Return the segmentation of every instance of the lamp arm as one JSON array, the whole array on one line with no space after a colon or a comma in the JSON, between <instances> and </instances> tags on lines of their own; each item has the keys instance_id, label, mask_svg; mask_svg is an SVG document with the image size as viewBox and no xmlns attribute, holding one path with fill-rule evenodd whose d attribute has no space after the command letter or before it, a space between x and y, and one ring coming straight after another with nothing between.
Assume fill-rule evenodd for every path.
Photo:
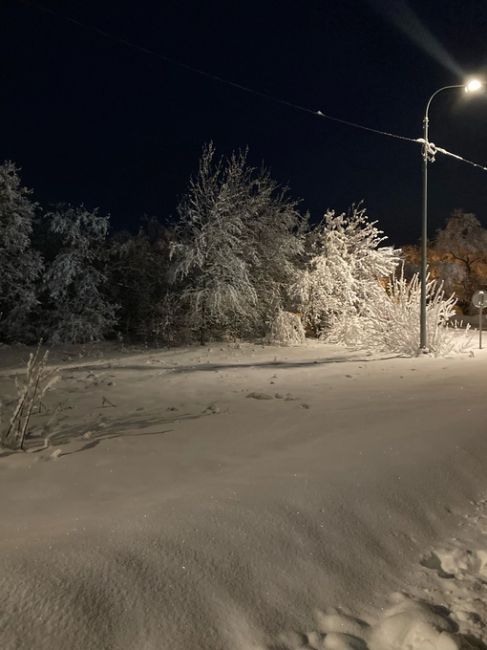
<instances>
[{"instance_id":1,"label":"lamp arm","mask_svg":"<svg viewBox=\"0 0 487 650\"><path fill-rule=\"evenodd\" d=\"M450 85L442 87L436 90L430 97L426 105L424 120L427 123L429 120L429 111L430 105L435 96L441 92L445 90L451 89L462 88L465 86L461 84L457 84L455 85Z\"/></svg>"}]
</instances>

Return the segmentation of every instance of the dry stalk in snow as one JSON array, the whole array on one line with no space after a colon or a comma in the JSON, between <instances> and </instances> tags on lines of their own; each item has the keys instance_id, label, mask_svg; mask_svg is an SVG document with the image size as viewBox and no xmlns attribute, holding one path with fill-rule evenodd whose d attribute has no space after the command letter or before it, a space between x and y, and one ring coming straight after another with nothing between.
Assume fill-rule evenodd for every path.
<instances>
[{"instance_id":1,"label":"dry stalk in snow","mask_svg":"<svg viewBox=\"0 0 487 650\"><path fill-rule=\"evenodd\" d=\"M16 379L17 397L17 402L10 418L8 427L4 428L0 427L0 446L14 450L22 450L32 414L40 410L43 397L48 389L58 381L59 377L57 369L49 370L46 367L48 356L48 350L41 356L40 342L35 352L30 354L26 370L26 377L22 382Z\"/></svg>"}]
</instances>

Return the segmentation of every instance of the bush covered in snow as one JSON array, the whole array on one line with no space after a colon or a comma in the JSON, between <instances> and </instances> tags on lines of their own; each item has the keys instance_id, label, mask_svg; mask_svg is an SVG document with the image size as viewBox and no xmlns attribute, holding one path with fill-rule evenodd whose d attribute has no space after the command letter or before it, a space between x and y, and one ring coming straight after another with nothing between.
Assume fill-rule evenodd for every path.
<instances>
[{"instance_id":1,"label":"bush covered in snow","mask_svg":"<svg viewBox=\"0 0 487 650\"><path fill-rule=\"evenodd\" d=\"M385 286L378 283L375 292L357 313L336 318L327 335L328 341L411 356L419 352L420 295L421 287L417 273L410 282L402 274L398 277L392 275ZM441 284L434 280L429 279L427 285L427 328L428 350L437 355L448 354L458 347L468 345L468 337L459 342L452 334L452 329L448 325L448 321L455 312L454 307L456 302L454 296L445 297Z\"/></svg>"},{"instance_id":2,"label":"bush covered in snow","mask_svg":"<svg viewBox=\"0 0 487 650\"><path fill-rule=\"evenodd\" d=\"M347 214L337 214L332 211L326 213L323 222L309 234L307 245L307 261L298 281L291 289L303 314L306 328L327 341L371 349L409 355L416 354L419 346L420 284L417 273L409 282L402 272L398 278L394 273L399 263L399 251L382 245L385 238L374 222L369 221L364 209L355 207ZM454 314L455 297L445 298L441 283L429 279L427 289L428 350L436 354L446 354L457 344L448 327L449 318Z\"/></svg>"},{"instance_id":3,"label":"bush covered in snow","mask_svg":"<svg viewBox=\"0 0 487 650\"><path fill-rule=\"evenodd\" d=\"M305 331L299 314L279 309L276 314L274 320L271 325L270 332L268 339L270 343L275 343L285 345L298 345L305 342Z\"/></svg>"},{"instance_id":4,"label":"bush covered in snow","mask_svg":"<svg viewBox=\"0 0 487 650\"><path fill-rule=\"evenodd\" d=\"M363 306L377 295L378 284L381 278L389 276L395 269L398 263L398 252L391 247L381 246L385 238L374 222L370 222L363 208L353 207L349 214L337 214L333 211L328 211L320 224L309 233L307 245L307 260L305 268L298 280L292 287L292 293L303 315L306 328L318 336L326 336L327 331L334 327L337 321L350 323L361 314Z\"/></svg>"}]
</instances>

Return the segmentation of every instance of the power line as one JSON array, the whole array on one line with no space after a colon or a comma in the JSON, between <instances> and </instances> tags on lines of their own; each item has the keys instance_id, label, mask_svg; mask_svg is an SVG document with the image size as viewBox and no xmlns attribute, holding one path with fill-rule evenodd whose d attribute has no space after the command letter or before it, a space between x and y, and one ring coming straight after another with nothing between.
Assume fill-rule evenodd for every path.
<instances>
[{"instance_id":1,"label":"power line","mask_svg":"<svg viewBox=\"0 0 487 650\"><path fill-rule=\"evenodd\" d=\"M239 90L246 93L261 97L289 108L360 130L391 138L424 146L425 142L423 138L412 138L391 132L381 130L348 120L327 114L320 110L315 110L272 95L209 72L168 56L119 36L110 33L94 25L86 23L70 16L60 13L33 0L18 0L23 3L34 7L40 11L47 13L55 17L60 17L68 22L84 29L92 31L103 37L149 56L153 56L165 62L179 67L185 70ZM438 153L451 157L470 165L483 171L487 171L487 166L471 161L457 154L450 152L429 142L427 143L429 154L433 156Z\"/></svg>"},{"instance_id":2,"label":"power line","mask_svg":"<svg viewBox=\"0 0 487 650\"><path fill-rule=\"evenodd\" d=\"M423 138L419 138L415 141L420 144L424 147L425 143L427 145L426 150L427 148L426 154L430 162L434 162L436 154L439 153L456 159L460 161L470 165L483 171L487 171L487 166L482 165L465 158L457 154L451 152L441 147L436 146L435 144L429 141L427 143Z\"/></svg>"},{"instance_id":3,"label":"power line","mask_svg":"<svg viewBox=\"0 0 487 650\"><path fill-rule=\"evenodd\" d=\"M487 172L487 166L482 165L478 163L471 161L470 160L439 147L435 148L438 152L450 157L452 157L474 167Z\"/></svg>"},{"instance_id":4,"label":"power line","mask_svg":"<svg viewBox=\"0 0 487 650\"><path fill-rule=\"evenodd\" d=\"M30 5L41 11L56 17L60 17L66 21L77 26L94 32L103 37L150 56L154 56L167 63L172 64L193 73L253 95L261 97L299 111L355 128L384 136L415 143L415 139L371 127L327 114L320 110L315 110L255 89L188 64L126 39L108 32L98 27L60 13L33 0L19 0L24 4Z\"/></svg>"},{"instance_id":5,"label":"power line","mask_svg":"<svg viewBox=\"0 0 487 650\"><path fill-rule=\"evenodd\" d=\"M408 142L417 143L419 140L405 136L377 129L347 120L326 114L319 110L317 111L310 111L314 114L320 117L330 120L352 127L367 131L374 133Z\"/></svg>"}]
</instances>

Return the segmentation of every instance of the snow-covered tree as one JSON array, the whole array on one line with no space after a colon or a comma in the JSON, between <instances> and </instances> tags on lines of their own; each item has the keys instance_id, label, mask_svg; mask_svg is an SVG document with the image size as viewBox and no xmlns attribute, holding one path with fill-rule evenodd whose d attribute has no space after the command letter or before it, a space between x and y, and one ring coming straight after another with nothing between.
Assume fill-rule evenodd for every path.
<instances>
[{"instance_id":1,"label":"snow-covered tree","mask_svg":"<svg viewBox=\"0 0 487 650\"><path fill-rule=\"evenodd\" d=\"M226 160L216 160L214 146L210 144L204 148L197 175L191 180L189 190L178 208L179 219L176 230L176 240L172 248L172 278L179 286L180 296L186 305L187 321L203 340L209 335L263 335L283 303L285 290L294 272L294 263L302 248L302 243L298 230L302 220L295 206L265 170L258 171L247 164L247 152L234 153Z\"/></svg>"},{"instance_id":2,"label":"snow-covered tree","mask_svg":"<svg viewBox=\"0 0 487 650\"><path fill-rule=\"evenodd\" d=\"M447 221L444 228L438 231L435 246L435 252L441 254L443 260L438 265L438 272L445 285L446 290L455 292L460 303L464 306L468 306L471 297L476 288L487 281L487 230L483 228L480 222L474 214L466 213L461 210L455 210L452 215Z\"/></svg>"},{"instance_id":3,"label":"snow-covered tree","mask_svg":"<svg viewBox=\"0 0 487 650\"><path fill-rule=\"evenodd\" d=\"M18 169L13 162L7 161L0 165L0 340L29 340L31 335L29 321L29 316L37 304L36 289L36 282L42 270L42 263L40 255L32 249L31 241L36 205L30 198L31 191L22 186Z\"/></svg>"},{"instance_id":4,"label":"snow-covered tree","mask_svg":"<svg viewBox=\"0 0 487 650\"><path fill-rule=\"evenodd\" d=\"M203 149L197 174L190 182L189 190L178 207L178 223L176 229L176 239L172 247L172 280L180 283L180 295L187 308L187 321L203 343L212 334L239 328L243 321L250 321L255 317L256 293L251 281L248 266L242 256L242 244L246 230L245 212L239 204L242 198L242 187L246 173L242 159L233 155L228 164L215 160L215 149L211 143Z\"/></svg>"},{"instance_id":5,"label":"snow-covered tree","mask_svg":"<svg viewBox=\"0 0 487 650\"><path fill-rule=\"evenodd\" d=\"M83 206L75 207L68 205L61 205L56 210L46 214L44 218L51 241L50 246L55 253L52 259L47 260L44 283L42 324L47 338L52 342L83 342L101 339L115 322L115 306L107 298L104 288L106 282L105 267L106 252L105 247L109 217L100 215L97 210L89 211Z\"/></svg>"},{"instance_id":6,"label":"snow-covered tree","mask_svg":"<svg viewBox=\"0 0 487 650\"><path fill-rule=\"evenodd\" d=\"M348 214L329 211L325 214L323 221L309 234L308 245L308 260L306 266L299 279L293 286L293 292L302 312L305 325L317 335L324 335L340 320L349 320L361 314L366 302L377 297L381 279L391 275L398 263L398 252L388 246L381 246L385 238L374 222L370 222L364 208L354 207Z\"/></svg>"},{"instance_id":7,"label":"snow-covered tree","mask_svg":"<svg viewBox=\"0 0 487 650\"><path fill-rule=\"evenodd\" d=\"M289 287L295 282L298 276L297 267L304 249L304 233L307 226L307 217L303 217L297 209L298 202L288 198L287 189L282 189L271 177L267 170L263 169L256 173L253 169L247 184L247 192L243 205L246 209L246 236L243 245L243 254L249 266L252 282L256 292L258 317L254 334L259 336L269 332L282 310L290 307Z\"/></svg>"},{"instance_id":8,"label":"snow-covered tree","mask_svg":"<svg viewBox=\"0 0 487 650\"><path fill-rule=\"evenodd\" d=\"M170 289L168 281L169 247L170 233L159 224L156 219L149 219L134 237L128 233L119 233L112 239L110 247L109 282L110 296L120 307L117 314L118 320L117 331L127 338L141 338L145 341L166 340L168 334L165 330L164 324L167 320L167 295Z\"/></svg>"}]
</instances>

